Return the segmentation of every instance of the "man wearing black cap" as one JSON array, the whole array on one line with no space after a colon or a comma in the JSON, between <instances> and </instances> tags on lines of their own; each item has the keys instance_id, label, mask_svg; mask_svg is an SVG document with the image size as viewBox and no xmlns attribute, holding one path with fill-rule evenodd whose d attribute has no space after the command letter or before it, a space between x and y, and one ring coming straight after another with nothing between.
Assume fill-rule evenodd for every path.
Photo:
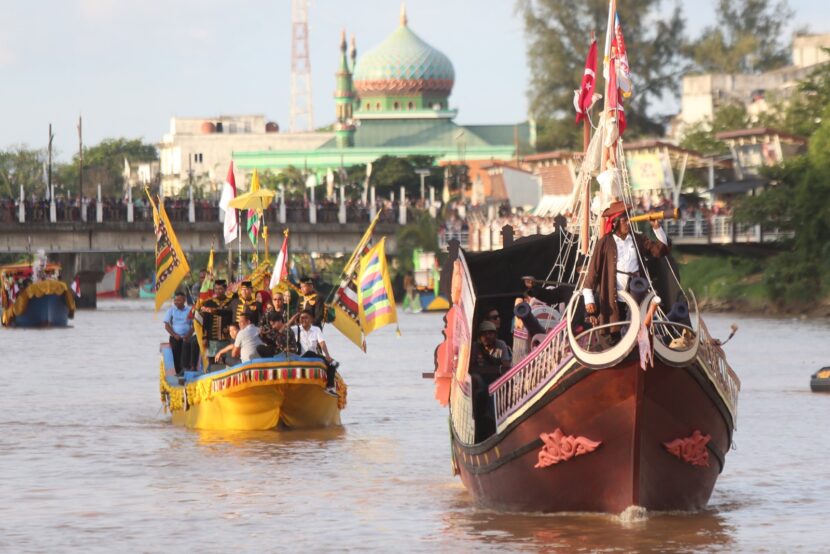
<instances>
[{"instance_id":1,"label":"man wearing black cap","mask_svg":"<svg viewBox=\"0 0 830 554\"><path fill-rule=\"evenodd\" d=\"M300 289L301 297L299 303L299 308L297 314L292 318L292 322L296 319L297 315L304 311L310 311L313 315L312 325L322 329L325 317L325 304L323 300L315 289L313 281L310 277L304 276L300 280Z\"/></svg>"},{"instance_id":2,"label":"man wearing black cap","mask_svg":"<svg viewBox=\"0 0 830 554\"><path fill-rule=\"evenodd\" d=\"M251 281L243 281L240 285L237 297L231 303L231 308L234 322L238 322L239 315L246 311L251 313L251 322L254 326L259 325L260 316L262 312L262 308L261 303L257 302L253 294L252 285Z\"/></svg>"},{"instance_id":3,"label":"man wearing black cap","mask_svg":"<svg viewBox=\"0 0 830 554\"><path fill-rule=\"evenodd\" d=\"M476 423L476 441L483 440L495 431L495 423L494 406L488 390L490 385L511 367L511 353L506 343L497 338L497 325L490 319L481 322L479 326L479 338L472 346L470 356L470 365L469 372L472 384L473 412Z\"/></svg>"},{"instance_id":4,"label":"man wearing black cap","mask_svg":"<svg viewBox=\"0 0 830 554\"><path fill-rule=\"evenodd\" d=\"M199 309L203 319L203 326L209 340L218 341L225 341L229 340L227 329L232 320L230 304L233 299L233 295L227 295L226 290L226 281L222 279L218 279L214 281L213 292L213 296L202 303Z\"/></svg>"}]
</instances>

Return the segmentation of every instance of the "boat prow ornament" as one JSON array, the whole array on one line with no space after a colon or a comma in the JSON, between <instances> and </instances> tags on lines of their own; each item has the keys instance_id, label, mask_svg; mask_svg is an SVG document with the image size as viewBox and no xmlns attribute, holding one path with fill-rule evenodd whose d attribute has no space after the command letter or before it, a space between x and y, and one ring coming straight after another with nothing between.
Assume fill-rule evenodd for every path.
<instances>
[{"instance_id":1,"label":"boat prow ornament","mask_svg":"<svg viewBox=\"0 0 830 554\"><path fill-rule=\"evenodd\" d=\"M568 305L567 311L568 325L568 340L574 356L582 365L597 369L613 366L625 359L637 343L637 337L642 321L642 317L639 306L631 295L625 291L619 291L618 295L626 305L631 316L631 320L627 322L622 322L595 327L582 333L578 336L574 336L572 324L576 305L579 300L579 294L575 293ZM585 337L593 338L593 334L600 328L613 326L626 325L628 326L618 343L610 348L600 352L592 352L582 347L579 341Z\"/></svg>"},{"instance_id":2,"label":"boat prow ornament","mask_svg":"<svg viewBox=\"0 0 830 554\"><path fill-rule=\"evenodd\" d=\"M700 342L699 332L700 326L700 314L694 294L690 288L689 292L694 313L693 325L690 327L667 320L655 320L652 324L674 327L681 330L682 348L674 348L670 345L665 344L662 340L657 339L653 341L654 354L667 364L676 367L683 367L693 362L698 353ZM641 309L645 311L653 294L652 292L643 304Z\"/></svg>"}]
</instances>

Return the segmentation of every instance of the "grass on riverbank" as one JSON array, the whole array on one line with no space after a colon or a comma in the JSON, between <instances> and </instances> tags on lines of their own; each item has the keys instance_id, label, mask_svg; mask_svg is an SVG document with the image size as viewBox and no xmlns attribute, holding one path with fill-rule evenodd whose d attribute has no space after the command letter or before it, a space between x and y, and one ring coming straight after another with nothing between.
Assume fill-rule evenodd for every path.
<instances>
[{"instance_id":1,"label":"grass on riverbank","mask_svg":"<svg viewBox=\"0 0 830 554\"><path fill-rule=\"evenodd\" d=\"M750 258L722 256L700 256L686 255L679 259L681 278L684 286L693 289L702 307L713 309L745 309L753 311L766 311L771 303L763 279L763 260Z\"/></svg>"}]
</instances>

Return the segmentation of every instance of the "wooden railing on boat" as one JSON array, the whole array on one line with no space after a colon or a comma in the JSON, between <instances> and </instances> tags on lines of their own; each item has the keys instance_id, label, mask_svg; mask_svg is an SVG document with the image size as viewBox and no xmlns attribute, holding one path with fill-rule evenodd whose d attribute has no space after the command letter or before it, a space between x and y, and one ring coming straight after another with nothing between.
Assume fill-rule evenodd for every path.
<instances>
[{"instance_id":1,"label":"wooden railing on boat","mask_svg":"<svg viewBox=\"0 0 830 554\"><path fill-rule=\"evenodd\" d=\"M520 362L490 386L489 391L494 398L496 423L499 431L514 418L518 415L517 411L551 382L559 379L564 369L573 358L567 335L567 320L563 319L546 337L543 341Z\"/></svg>"},{"instance_id":2,"label":"wooden railing on boat","mask_svg":"<svg viewBox=\"0 0 830 554\"><path fill-rule=\"evenodd\" d=\"M726 360L725 354L718 341L712 338L702 319L699 324L700 344L697 357L708 378L714 385L718 393L726 405L732 417L734 427L736 428L738 397L740 389L740 380Z\"/></svg>"}]
</instances>

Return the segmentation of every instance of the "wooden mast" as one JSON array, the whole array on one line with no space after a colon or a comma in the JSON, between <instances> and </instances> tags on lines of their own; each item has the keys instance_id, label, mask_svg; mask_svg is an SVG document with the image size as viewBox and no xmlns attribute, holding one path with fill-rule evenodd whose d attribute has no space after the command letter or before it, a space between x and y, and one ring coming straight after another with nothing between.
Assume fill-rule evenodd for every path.
<instances>
[{"instance_id":1,"label":"wooden mast","mask_svg":"<svg viewBox=\"0 0 830 554\"><path fill-rule=\"evenodd\" d=\"M611 71L615 71L616 67L612 64L611 55L611 45L614 33L614 25L616 14L616 0L610 0L608 22L606 34L606 41L604 46L603 67L603 74L605 75L605 67L608 71L605 81L602 114L607 116L609 89L611 78ZM608 148L602 147L600 172L605 171L608 166L609 154L613 145ZM603 236L603 227L601 224L598 230L599 236ZM604 132L604 127L600 129L600 133ZM600 137L604 142L603 137Z\"/></svg>"},{"instance_id":2,"label":"wooden mast","mask_svg":"<svg viewBox=\"0 0 830 554\"><path fill-rule=\"evenodd\" d=\"M591 193L590 178L586 184L585 190L583 218L581 231L582 237L582 253L587 256L589 252L590 234L590 213ZM586 116L583 120L583 161L587 154L591 137L591 128L590 119L586 112ZM591 36L591 44L596 39L593 30ZM596 76L593 77L596 81Z\"/></svg>"}]
</instances>

